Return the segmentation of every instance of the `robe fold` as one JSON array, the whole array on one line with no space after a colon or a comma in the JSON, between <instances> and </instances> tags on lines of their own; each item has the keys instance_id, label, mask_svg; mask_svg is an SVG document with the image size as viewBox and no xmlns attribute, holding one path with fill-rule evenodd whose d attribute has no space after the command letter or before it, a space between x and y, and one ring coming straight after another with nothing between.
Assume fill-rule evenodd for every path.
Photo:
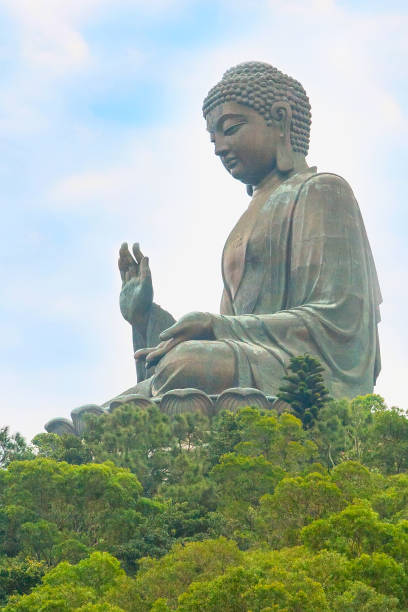
<instances>
[{"instance_id":1,"label":"robe fold","mask_svg":"<svg viewBox=\"0 0 408 612\"><path fill-rule=\"evenodd\" d=\"M237 375L236 386L253 386L268 394L276 394L290 357L307 353L319 358L326 371L326 384L334 397L353 396L372 392L380 367L380 356L377 328L381 298L375 267L360 211L350 186L339 176L326 173L317 174L312 170L293 176L272 191L254 215L250 206L231 233L224 248L223 259L224 290L221 305L221 315L215 317L215 338L227 343L234 351Z\"/></svg>"}]
</instances>

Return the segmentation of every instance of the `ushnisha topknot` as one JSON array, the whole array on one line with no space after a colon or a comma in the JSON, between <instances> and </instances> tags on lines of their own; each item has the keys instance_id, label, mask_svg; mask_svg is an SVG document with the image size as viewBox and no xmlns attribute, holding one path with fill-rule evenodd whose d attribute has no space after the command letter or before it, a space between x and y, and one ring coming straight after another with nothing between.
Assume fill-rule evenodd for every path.
<instances>
[{"instance_id":1,"label":"ushnisha topknot","mask_svg":"<svg viewBox=\"0 0 408 612\"><path fill-rule=\"evenodd\" d=\"M209 112L221 103L234 102L245 105L257 111L265 118L267 125L272 125L271 107L274 103L280 100L288 102L292 110L291 136L291 143L294 151L307 155L309 147L311 116L311 109L309 100L303 87L299 82L283 73L276 68L266 63L260 62L245 62L231 68L225 72L220 82L215 85L209 92L203 103L203 114L205 119Z\"/></svg>"}]
</instances>

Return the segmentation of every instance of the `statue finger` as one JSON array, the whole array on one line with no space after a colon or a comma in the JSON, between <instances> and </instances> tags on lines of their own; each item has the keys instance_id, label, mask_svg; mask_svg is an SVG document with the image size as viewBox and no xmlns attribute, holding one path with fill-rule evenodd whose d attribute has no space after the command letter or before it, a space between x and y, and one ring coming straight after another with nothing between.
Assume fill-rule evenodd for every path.
<instances>
[{"instance_id":1,"label":"statue finger","mask_svg":"<svg viewBox=\"0 0 408 612\"><path fill-rule=\"evenodd\" d=\"M133 254L137 263L140 264L144 257L143 253L141 252L139 243L134 243L132 248Z\"/></svg>"},{"instance_id":2,"label":"statue finger","mask_svg":"<svg viewBox=\"0 0 408 612\"><path fill-rule=\"evenodd\" d=\"M131 257L130 254L127 242L125 242L121 244L119 251L119 254L120 260L121 258L123 262L128 262Z\"/></svg>"},{"instance_id":3,"label":"statue finger","mask_svg":"<svg viewBox=\"0 0 408 612\"><path fill-rule=\"evenodd\" d=\"M129 267L133 265L133 266L137 265L135 261L131 255L129 251L128 245L126 242L121 245L119 252L119 261L118 263L120 271L128 269Z\"/></svg>"},{"instance_id":4,"label":"statue finger","mask_svg":"<svg viewBox=\"0 0 408 612\"><path fill-rule=\"evenodd\" d=\"M127 243L123 243L119 249L119 253L118 266L121 273L126 269L128 265L128 261L127 252L128 250Z\"/></svg>"},{"instance_id":5,"label":"statue finger","mask_svg":"<svg viewBox=\"0 0 408 612\"><path fill-rule=\"evenodd\" d=\"M173 324L173 325L161 332L159 336L161 340L165 341L171 339L171 338L185 330L185 322L181 321L177 321L177 322Z\"/></svg>"},{"instance_id":6,"label":"statue finger","mask_svg":"<svg viewBox=\"0 0 408 612\"><path fill-rule=\"evenodd\" d=\"M144 359L146 358L149 353L153 351L156 347L149 347L141 349L140 349L135 352L134 355L135 360Z\"/></svg>"},{"instance_id":7,"label":"statue finger","mask_svg":"<svg viewBox=\"0 0 408 612\"><path fill-rule=\"evenodd\" d=\"M118 265L121 277L122 283L125 283L126 281L126 269L123 264L121 257L119 257L118 261Z\"/></svg>"},{"instance_id":8,"label":"statue finger","mask_svg":"<svg viewBox=\"0 0 408 612\"><path fill-rule=\"evenodd\" d=\"M163 355L169 342L160 342L149 354L146 358L146 363L150 363Z\"/></svg>"},{"instance_id":9,"label":"statue finger","mask_svg":"<svg viewBox=\"0 0 408 612\"><path fill-rule=\"evenodd\" d=\"M150 366L154 365L175 346L183 340L179 339L172 338L171 340L164 342L160 343L156 349L150 352L146 358L146 366Z\"/></svg>"},{"instance_id":10,"label":"statue finger","mask_svg":"<svg viewBox=\"0 0 408 612\"><path fill-rule=\"evenodd\" d=\"M142 279L148 278L151 274L150 268L149 265L149 258L147 257L143 257L140 263L139 272L140 270L140 275Z\"/></svg>"},{"instance_id":11,"label":"statue finger","mask_svg":"<svg viewBox=\"0 0 408 612\"><path fill-rule=\"evenodd\" d=\"M127 242L125 242L121 244L119 251L119 255L121 256L125 256L128 251L128 246Z\"/></svg>"}]
</instances>

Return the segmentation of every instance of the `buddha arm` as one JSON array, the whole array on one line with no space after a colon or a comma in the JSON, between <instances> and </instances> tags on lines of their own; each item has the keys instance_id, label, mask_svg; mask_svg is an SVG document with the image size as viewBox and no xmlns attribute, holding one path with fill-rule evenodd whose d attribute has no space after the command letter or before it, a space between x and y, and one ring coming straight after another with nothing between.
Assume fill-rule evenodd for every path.
<instances>
[{"instance_id":1,"label":"buddha arm","mask_svg":"<svg viewBox=\"0 0 408 612\"><path fill-rule=\"evenodd\" d=\"M221 300L220 311L221 315L234 315L234 310L232 305L232 301L229 293L226 288L224 288Z\"/></svg>"},{"instance_id":2,"label":"buddha arm","mask_svg":"<svg viewBox=\"0 0 408 612\"><path fill-rule=\"evenodd\" d=\"M153 302L148 316L146 328L142 334L136 325L132 323L132 330L133 348L134 352L142 348L151 347L158 345L160 341L159 334L170 326L176 321L173 316L158 305ZM137 381L140 382L149 376L153 373L154 368L150 368L146 370L144 361L139 359L136 363Z\"/></svg>"}]
</instances>

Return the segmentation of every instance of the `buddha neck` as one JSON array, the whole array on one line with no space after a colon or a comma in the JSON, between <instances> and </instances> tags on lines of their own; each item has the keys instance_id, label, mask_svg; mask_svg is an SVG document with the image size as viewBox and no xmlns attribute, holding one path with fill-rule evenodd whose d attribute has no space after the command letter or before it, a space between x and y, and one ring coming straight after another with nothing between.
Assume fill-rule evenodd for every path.
<instances>
[{"instance_id":1,"label":"buddha neck","mask_svg":"<svg viewBox=\"0 0 408 612\"><path fill-rule=\"evenodd\" d=\"M272 170L256 185L252 186L254 195L262 194L271 190L279 185L295 174L307 171L309 168L304 156L298 153L293 153L293 157L294 165L293 169L288 172L283 173L279 171L277 167Z\"/></svg>"}]
</instances>

